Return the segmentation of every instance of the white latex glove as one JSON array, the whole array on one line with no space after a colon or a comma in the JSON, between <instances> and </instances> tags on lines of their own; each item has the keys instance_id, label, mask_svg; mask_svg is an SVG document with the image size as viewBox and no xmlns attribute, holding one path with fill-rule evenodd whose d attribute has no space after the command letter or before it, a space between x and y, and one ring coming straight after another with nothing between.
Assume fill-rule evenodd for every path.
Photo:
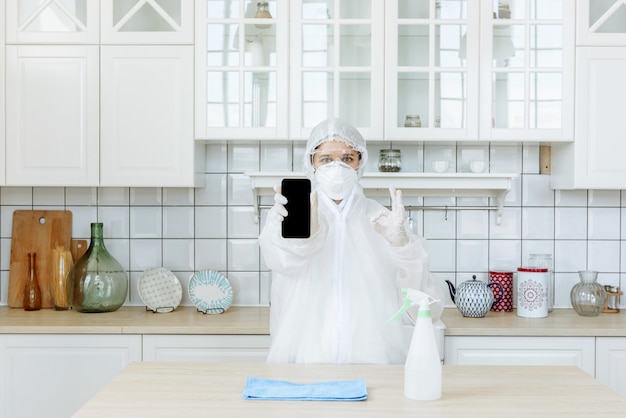
<instances>
[{"instance_id":1,"label":"white latex glove","mask_svg":"<svg viewBox=\"0 0 626 418\"><path fill-rule=\"evenodd\" d=\"M274 189L275 193L274 198L274 202L275 202L273 206L268 213L268 217L273 217L279 221L279 223L283 221L285 216L287 216L287 211L284 205L287 203L286 197L281 194L281 186L275 186Z\"/></svg>"},{"instance_id":2,"label":"white latex glove","mask_svg":"<svg viewBox=\"0 0 626 418\"><path fill-rule=\"evenodd\" d=\"M280 222L282 222L288 213L284 205L287 203L287 199L281 192L281 186L275 186L274 189L275 193L274 198L274 204L267 215L273 217ZM317 190L311 193L311 208L310 215L311 213L310 230L311 236L315 235L319 228L318 211L318 199Z\"/></svg>"},{"instance_id":3,"label":"white latex glove","mask_svg":"<svg viewBox=\"0 0 626 418\"><path fill-rule=\"evenodd\" d=\"M389 189L391 200L391 211L385 208L380 211L370 220L378 233L380 233L393 247L401 247L409 244L409 239L405 224L406 217L404 207L402 201L402 192L392 187Z\"/></svg>"}]
</instances>

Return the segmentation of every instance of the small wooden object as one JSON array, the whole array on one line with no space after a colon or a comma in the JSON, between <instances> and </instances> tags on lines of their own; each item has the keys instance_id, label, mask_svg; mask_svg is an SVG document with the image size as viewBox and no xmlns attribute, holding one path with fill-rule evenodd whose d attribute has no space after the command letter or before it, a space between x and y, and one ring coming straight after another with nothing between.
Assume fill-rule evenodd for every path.
<instances>
[{"instance_id":1,"label":"small wooden object","mask_svg":"<svg viewBox=\"0 0 626 418\"><path fill-rule=\"evenodd\" d=\"M607 297L604 306L602 313L620 313L619 302L619 297L624 294L618 287L608 286L604 286L607 293Z\"/></svg>"}]
</instances>

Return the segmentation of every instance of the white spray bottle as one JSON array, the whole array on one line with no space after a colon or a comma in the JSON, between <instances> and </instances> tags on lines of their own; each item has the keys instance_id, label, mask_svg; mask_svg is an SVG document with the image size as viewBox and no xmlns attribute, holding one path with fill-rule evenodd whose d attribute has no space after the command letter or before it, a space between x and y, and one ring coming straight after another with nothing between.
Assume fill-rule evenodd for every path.
<instances>
[{"instance_id":1,"label":"white spray bottle","mask_svg":"<svg viewBox=\"0 0 626 418\"><path fill-rule=\"evenodd\" d=\"M404 380L404 391L406 397L416 400L436 400L441 397L442 379L442 367L431 317L430 303L438 301L425 293L413 289L403 288L401 292L406 295L404 304L400 309L389 321L394 320L413 305L420 305L405 365Z\"/></svg>"}]
</instances>

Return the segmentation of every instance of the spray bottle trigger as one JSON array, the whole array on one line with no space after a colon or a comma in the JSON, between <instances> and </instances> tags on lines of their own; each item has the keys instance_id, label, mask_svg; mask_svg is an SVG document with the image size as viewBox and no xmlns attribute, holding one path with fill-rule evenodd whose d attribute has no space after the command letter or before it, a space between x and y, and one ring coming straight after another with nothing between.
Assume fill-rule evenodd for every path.
<instances>
[{"instance_id":1,"label":"spray bottle trigger","mask_svg":"<svg viewBox=\"0 0 626 418\"><path fill-rule=\"evenodd\" d=\"M412 306L412 302L409 298L405 298L403 306L385 323L390 323L401 315L408 309Z\"/></svg>"},{"instance_id":2,"label":"spray bottle trigger","mask_svg":"<svg viewBox=\"0 0 626 418\"><path fill-rule=\"evenodd\" d=\"M401 308L387 322L388 323L394 320L410 308L413 304L420 305L423 300L429 305L439 300L433 298L429 295L423 292L414 289L406 288L402 288L401 292L406 295L404 302Z\"/></svg>"}]
</instances>

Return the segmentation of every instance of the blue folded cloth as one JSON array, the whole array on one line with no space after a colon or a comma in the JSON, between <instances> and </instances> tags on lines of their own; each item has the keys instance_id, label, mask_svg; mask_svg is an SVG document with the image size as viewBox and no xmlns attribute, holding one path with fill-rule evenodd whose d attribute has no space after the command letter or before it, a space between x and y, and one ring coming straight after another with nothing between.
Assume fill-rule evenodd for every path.
<instances>
[{"instance_id":1,"label":"blue folded cloth","mask_svg":"<svg viewBox=\"0 0 626 418\"><path fill-rule=\"evenodd\" d=\"M252 377L248 377L243 394L243 399L274 400L293 400L316 401L360 401L367 399L367 392L365 380L360 379L302 384L284 381Z\"/></svg>"}]
</instances>

